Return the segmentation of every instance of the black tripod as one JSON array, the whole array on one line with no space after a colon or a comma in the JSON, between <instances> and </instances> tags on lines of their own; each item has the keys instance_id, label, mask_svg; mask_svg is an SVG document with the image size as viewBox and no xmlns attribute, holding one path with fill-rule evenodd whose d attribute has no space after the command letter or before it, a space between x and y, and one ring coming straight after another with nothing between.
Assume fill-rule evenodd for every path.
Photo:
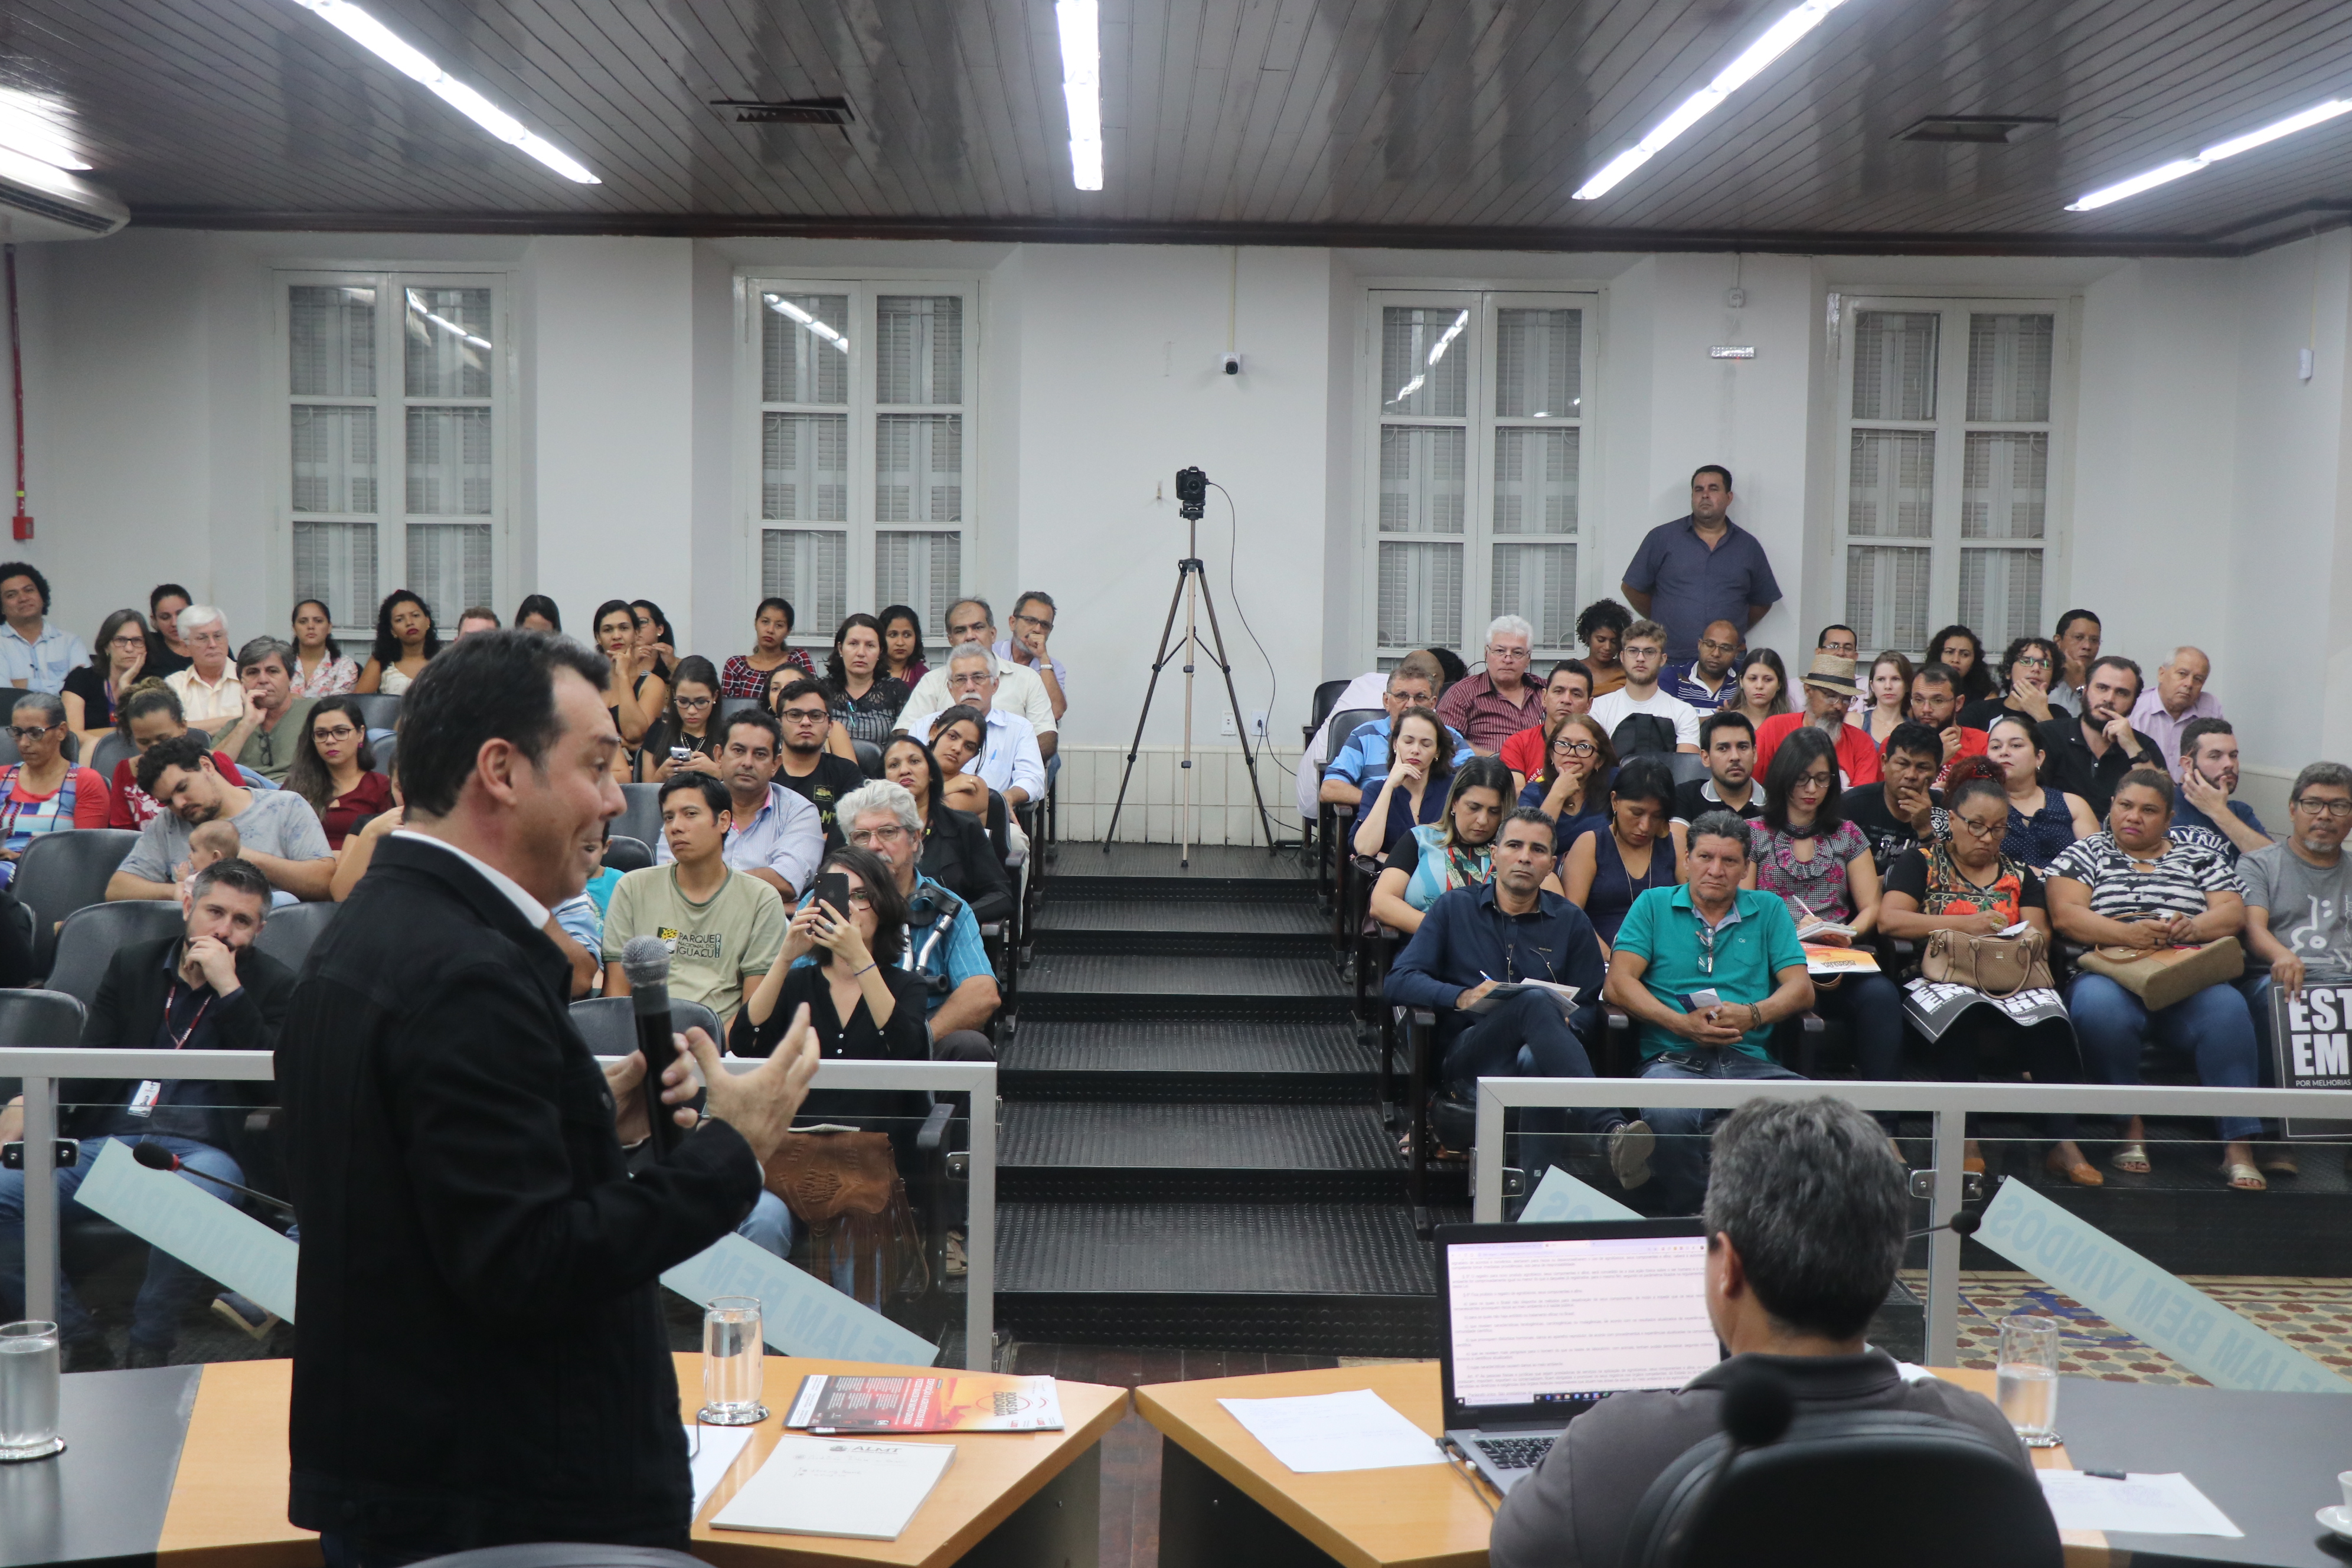
<instances>
[{"instance_id":1,"label":"black tripod","mask_svg":"<svg viewBox=\"0 0 2352 1568\"><path fill-rule=\"evenodd\" d=\"M1103 849L1108 855L1133 769L1159 678L1166 664L1180 652L1213 651L1197 637L1194 596L1206 605L1214 644L1213 658L1223 675L1237 721L1244 716L1234 685L1203 563L1197 556L1197 527L1204 508L1187 494L1186 475L1179 475L1180 510L1191 528L1189 554L1179 562L1180 578L1171 602L1109 825L1105 833ZM1184 785L1181 821L1180 867L1188 866L1192 803L1192 703L1195 666L1189 657L1182 668L1185 679L1183 747L1180 763ZM1237 722L1256 806L1270 853L1277 847L1259 784L1245 724ZM1179 605L1185 610L1185 637L1171 648L1170 640ZM1204 497L1205 478L1199 487Z\"/></svg>"}]
</instances>

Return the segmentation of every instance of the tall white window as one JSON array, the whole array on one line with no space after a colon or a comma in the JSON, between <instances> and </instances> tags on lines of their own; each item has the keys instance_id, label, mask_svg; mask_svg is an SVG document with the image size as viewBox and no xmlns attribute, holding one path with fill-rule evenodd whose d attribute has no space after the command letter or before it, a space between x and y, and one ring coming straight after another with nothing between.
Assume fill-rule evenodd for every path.
<instances>
[{"instance_id":1,"label":"tall white window","mask_svg":"<svg viewBox=\"0 0 2352 1568\"><path fill-rule=\"evenodd\" d=\"M2061 306L2051 301L1849 300L1843 301L1838 553L1844 610L1864 655L1887 647L1919 656L1932 632L1954 621L1969 626L1995 651L2017 636L2046 631L2063 526L2053 484L2061 405Z\"/></svg>"},{"instance_id":2,"label":"tall white window","mask_svg":"<svg viewBox=\"0 0 2352 1568\"><path fill-rule=\"evenodd\" d=\"M751 444L759 460L751 521L761 595L786 598L796 613L794 643L827 647L843 616L900 603L916 608L931 639L943 637L948 608L971 581L971 503L976 492L971 420L977 344L977 294L971 284L754 279L745 291L758 424Z\"/></svg>"},{"instance_id":3,"label":"tall white window","mask_svg":"<svg viewBox=\"0 0 2352 1568\"><path fill-rule=\"evenodd\" d=\"M1370 297L1372 342L1367 356L1374 424L1366 494L1372 498L1368 592L1375 658L1389 661L1413 648L1444 646L1477 661L1476 643L1488 619L1506 613L1522 615L1535 626L1538 656L1569 650L1581 598L1580 503L1590 449L1584 441L1594 349L1591 295L1376 291Z\"/></svg>"},{"instance_id":4,"label":"tall white window","mask_svg":"<svg viewBox=\"0 0 2352 1568\"><path fill-rule=\"evenodd\" d=\"M338 628L357 634L373 627L381 595L404 585L422 596L446 637L469 605L501 605L508 473L503 281L485 277L381 273L329 275L278 275L288 441L281 516L290 549L293 596L324 600Z\"/></svg>"}]
</instances>

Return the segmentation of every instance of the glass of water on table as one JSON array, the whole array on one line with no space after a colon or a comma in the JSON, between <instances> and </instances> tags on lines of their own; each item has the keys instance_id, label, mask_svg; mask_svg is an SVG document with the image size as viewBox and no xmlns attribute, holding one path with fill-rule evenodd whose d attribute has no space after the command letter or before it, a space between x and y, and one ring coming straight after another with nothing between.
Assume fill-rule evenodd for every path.
<instances>
[{"instance_id":1,"label":"glass of water on table","mask_svg":"<svg viewBox=\"0 0 2352 1568\"><path fill-rule=\"evenodd\" d=\"M771 1413L762 1403L764 1356L761 1303L757 1298L717 1297L709 1303L705 1319L703 1369L706 1404L698 1413L698 1421L717 1426L750 1426L766 1419Z\"/></svg>"},{"instance_id":2,"label":"glass of water on table","mask_svg":"<svg viewBox=\"0 0 2352 1568\"><path fill-rule=\"evenodd\" d=\"M0 1325L0 1464L40 1458L60 1451L65 1445L58 1431L60 1396L59 1336L56 1323L44 1321L26 1321Z\"/></svg>"},{"instance_id":3,"label":"glass of water on table","mask_svg":"<svg viewBox=\"0 0 2352 1568\"><path fill-rule=\"evenodd\" d=\"M2020 1437L2030 1447L2056 1447L2062 1440L2054 1426L2058 1387L2058 1320L2030 1314L2002 1318L1996 1378L1996 1402Z\"/></svg>"}]
</instances>

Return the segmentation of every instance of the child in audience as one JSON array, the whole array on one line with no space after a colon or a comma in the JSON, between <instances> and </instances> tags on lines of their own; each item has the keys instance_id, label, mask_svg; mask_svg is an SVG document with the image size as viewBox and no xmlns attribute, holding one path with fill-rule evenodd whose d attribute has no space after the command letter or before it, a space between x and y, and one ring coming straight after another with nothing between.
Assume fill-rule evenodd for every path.
<instances>
[{"instance_id":1,"label":"child in audience","mask_svg":"<svg viewBox=\"0 0 2352 1568\"><path fill-rule=\"evenodd\" d=\"M218 819L202 824L192 830L189 839L189 857L183 864L178 880L184 882L209 865L239 856L241 837L233 823Z\"/></svg>"}]
</instances>

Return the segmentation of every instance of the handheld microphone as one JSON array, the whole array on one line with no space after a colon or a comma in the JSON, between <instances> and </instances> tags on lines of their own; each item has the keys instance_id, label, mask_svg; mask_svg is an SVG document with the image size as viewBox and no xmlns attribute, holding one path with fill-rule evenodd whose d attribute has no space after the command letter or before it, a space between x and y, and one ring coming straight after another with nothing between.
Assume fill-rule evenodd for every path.
<instances>
[{"instance_id":1,"label":"handheld microphone","mask_svg":"<svg viewBox=\"0 0 2352 1568\"><path fill-rule=\"evenodd\" d=\"M228 1189L292 1216L297 1213L291 1204L273 1196L186 1166L178 1156L160 1144L143 1142L133 1146L133 1159L143 1167L159 1172L179 1173Z\"/></svg>"},{"instance_id":2,"label":"handheld microphone","mask_svg":"<svg viewBox=\"0 0 2352 1568\"><path fill-rule=\"evenodd\" d=\"M679 1057L672 1029L667 983L672 957L666 942L657 936L646 935L631 938L623 948L622 969L629 983L639 1049L647 1066L642 1088L653 1146L658 1157L673 1152L684 1133L673 1119L676 1108L662 1100L662 1074Z\"/></svg>"},{"instance_id":3,"label":"handheld microphone","mask_svg":"<svg viewBox=\"0 0 2352 1568\"><path fill-rule=\"evenodd\" d=\"M1963 1238L1974 1234L1981 1226L1981 1215L1963 1209L1946 1222L1906 1233L1906 1241L1925 1237L1948 1228Z\"/></svg>"}]
</instances>

